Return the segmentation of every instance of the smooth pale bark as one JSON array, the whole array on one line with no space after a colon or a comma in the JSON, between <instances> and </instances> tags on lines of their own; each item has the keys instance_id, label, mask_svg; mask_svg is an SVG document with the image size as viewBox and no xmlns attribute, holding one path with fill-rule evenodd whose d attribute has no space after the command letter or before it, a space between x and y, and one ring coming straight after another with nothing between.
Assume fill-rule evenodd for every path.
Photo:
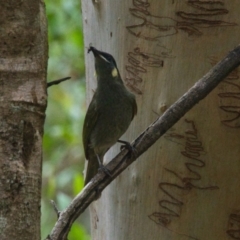
<instances>
[{"instance_id":1,"label":"smooth pale bark","mask_svg":"<svg viewBox=\"0 0 240 240\"><path fill-rule=\"evenodd\" d=\"M116 240L129 239L169 239L173 240L196 239L240 239L240 229L239 225L240 211L239 171L240 143L239 126L240 128L239 99L240 81L237 69L207 97L196 106L175 125L158 143L142 156L148 161L137 161L117 178L103 193L100 199L91 205L92 239ZM121 139L131 141L150 123L163 112L230 50L239 43L240 38L238 1L144 1L86 1L82 0L85 42L86 47L90 44L98 49L111 53L115 58L122 76L126 84L136 95L138 103L138 114L127 132ZM89 103L96 85L96 80L94 76L94 60L92 55L86 55L88 99ZM108 153L105 158L106 163L120 150L117 144Z\"/></svg>"},{"instance_id":2,"label":"smooth pale bark","mask_svg":"<svg viewBox=\"0 0 240 240\"><path fill-rule=\"evenodd\" d=\"M0 20L1 24L0 39L0 106L1 110L0 121L0 228L0 240L7 240L17 239L26 240L40 240L40 221L41 211L40 207L41 191L42 145L43 126L45 117L45 110L47 102L46 87L47 53L47 32L45 12L45 7L42 1L8 1L0 0L1 9Z\"/></svg>"}]
</instances>

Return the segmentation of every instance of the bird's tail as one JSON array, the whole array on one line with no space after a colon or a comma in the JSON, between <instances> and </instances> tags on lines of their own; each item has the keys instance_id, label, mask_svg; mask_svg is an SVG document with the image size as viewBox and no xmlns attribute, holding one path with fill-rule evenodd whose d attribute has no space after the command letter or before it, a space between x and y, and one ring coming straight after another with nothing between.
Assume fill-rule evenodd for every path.
<instances>
[{"instance_id":1,"label":"bird's tail","mask_svg":"<svg viewBox=\"0 0 240 240\"><path fill-rule=\"evenodd\" d=\"M89 181L97 174L99 168L99 164L98 161L97 156L95 156L90 159L88 161L86 173L84 185L86 186Z\"/></svg>"}]
</instances>

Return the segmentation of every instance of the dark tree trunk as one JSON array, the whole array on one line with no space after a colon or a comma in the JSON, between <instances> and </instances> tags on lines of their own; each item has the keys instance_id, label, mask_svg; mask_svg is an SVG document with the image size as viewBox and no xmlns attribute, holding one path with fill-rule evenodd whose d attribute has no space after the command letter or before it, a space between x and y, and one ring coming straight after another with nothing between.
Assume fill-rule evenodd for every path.
<instances>
[{"instance_id":1,"label":"dark tree trunk","mask_svg":"<svg viewBox=\"0 0 240 240\"><path fill-rule=\"evenodd\" d=\"M41 180L42 158L42 145L43 127L47 102L46 83L47 59L47 31L45 11L45 7L43 1L8 1L0 0L0 7L1 11L0 18L0 107L1 111L0 118L0 236L1 240L10 240L15 239L28 240L40 240L40 218Z\"/></svg>"}]
</instances>

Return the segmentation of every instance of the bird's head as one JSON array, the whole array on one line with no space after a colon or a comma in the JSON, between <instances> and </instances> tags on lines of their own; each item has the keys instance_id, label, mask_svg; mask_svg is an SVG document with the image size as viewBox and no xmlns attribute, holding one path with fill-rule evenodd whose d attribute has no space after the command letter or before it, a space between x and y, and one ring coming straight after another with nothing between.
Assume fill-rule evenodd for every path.
<instances>
[{"instance_id":1,"label":"bird's head","mask_svg":"<svg viewBox=\"0 0 240 240\"><path fill-rule=\"evenodd\" d=\"M115 60L112 55L109 54L98 50L95 48L91 46L88 50L88 53L92 51L94 55L95 59L95 65L96 73L98 77L107 77L114 78L119 77L119 74Z\"/></svg>"}]
</instances>

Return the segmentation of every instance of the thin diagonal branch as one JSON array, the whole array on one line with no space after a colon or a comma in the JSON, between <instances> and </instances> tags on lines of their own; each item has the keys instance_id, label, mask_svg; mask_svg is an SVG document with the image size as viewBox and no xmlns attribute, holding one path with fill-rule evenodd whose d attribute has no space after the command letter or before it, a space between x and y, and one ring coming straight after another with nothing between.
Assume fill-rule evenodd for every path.
<instances>
[{"instance_id":1,"label":"thin diagonal branch","mask_svg":"<svg viewBox=\"0 0 240 240\"><path fill-rule=\"evenodd\" d=\"M47 83L47 88L52 87L50 86L56 85L64 81L71 79L71 77L67 77L63 78L55 80L52 81Z\"/></svg>"},{"instance_id":2,"label":"thin diagonal branch","mask_svg":"<svg viewBox=\"0 0 240 240\"><path fill-rule=\"evenodd\" d=\"M169 129L196 104L210 93L226 76L240 64L240 45L233 50L221 61L216 65L186 93L179 99L160 117L147 128L131 145L136 149L136 154L131 156L126 149L120 152L110 163L106 165L113 177L106 176L103 172L99 172L93 179L73 200L69 207L62 211L59 218L47 239L56 240L65 240L73 223L79 216L99 195L108 184L112 181L125 169L151 146Z\"/></svg>"}]
</instances>

